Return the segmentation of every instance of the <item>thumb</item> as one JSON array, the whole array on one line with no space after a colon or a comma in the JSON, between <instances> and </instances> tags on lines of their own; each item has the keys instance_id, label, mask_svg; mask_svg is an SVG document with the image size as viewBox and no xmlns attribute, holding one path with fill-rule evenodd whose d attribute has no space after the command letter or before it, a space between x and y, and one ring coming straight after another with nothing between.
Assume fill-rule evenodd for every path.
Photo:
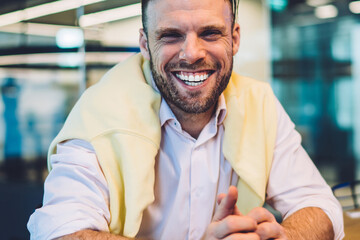
<instances>
[{"instance_id":1,"label":"thumb","mask_svg":"<svg viewBox=\"0 0 360 240\"><path fill-rule=\"evenodd\" d=\"M234 214L234 210L238 208L236 208L236 203L238 195L238 192L235 186L230 186L227 194L220 194L217 199L219 206L216 211L213 218L213 221L219 221L228 216Z\"/></svg>"}]
</instances>

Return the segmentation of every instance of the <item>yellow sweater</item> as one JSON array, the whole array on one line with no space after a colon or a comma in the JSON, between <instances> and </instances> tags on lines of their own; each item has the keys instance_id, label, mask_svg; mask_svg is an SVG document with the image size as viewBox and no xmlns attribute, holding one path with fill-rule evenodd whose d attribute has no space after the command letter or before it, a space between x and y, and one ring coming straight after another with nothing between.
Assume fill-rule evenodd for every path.
<instances>
[{"instance_id":1,"label":"yellow sweater","mask_svg":"<svg viewBox=\"0 0 360 240\"><path fill-rule=\"evenodd\" d=\"M74 107L57 137L53 141L49 149L48 156L55 153L57 143L70 139L82 139L90 142L93 146L108 184L110 197L110 209L111 217L109 227L111 232L129 237L135 237L139 230L143 212L154 200L155 160L160 145L161 129L159 118L159 112L161 97L151 86L151 75L149 62L143 59L141 55L137 54L116 66L107 73L100 82L86 90ZM223 155L230 163L239 177L238 187L239 195L237 204L240 210L245 214L254 207L261 206L264 202L267 183L271 166L275 144L277 123L275 100L271 89L268 84L243 77L233 73L228 86L224 92L227 108L227 113L224 123Z\"/></svg>"}]
</instances>

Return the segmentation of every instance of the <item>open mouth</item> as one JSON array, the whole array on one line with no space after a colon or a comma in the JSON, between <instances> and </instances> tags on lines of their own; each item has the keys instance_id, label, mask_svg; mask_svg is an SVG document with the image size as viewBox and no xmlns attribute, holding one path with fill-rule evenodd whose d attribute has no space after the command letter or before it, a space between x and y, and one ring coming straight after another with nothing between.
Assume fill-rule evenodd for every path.
<instances>
[{"instance_id":1,"label":"open mouth","mask_svg":"<svg viewBox=\"0 0 360 240\"><path fill-rule=\"evenodd\" d=\"M174 72L173 74L185 84L189 86L198 86L205 82L214 72L215 71L211 71L193 72L184 72L180 71L182 72Z\"/></svg>"}]
</instances>

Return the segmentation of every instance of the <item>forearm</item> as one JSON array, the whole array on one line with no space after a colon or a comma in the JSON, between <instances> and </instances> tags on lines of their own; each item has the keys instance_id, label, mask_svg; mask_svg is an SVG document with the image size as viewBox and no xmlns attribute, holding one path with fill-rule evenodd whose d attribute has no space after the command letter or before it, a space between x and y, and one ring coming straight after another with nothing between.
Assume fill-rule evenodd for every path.
<instances>
[{"instance_id":1,"label":"forearm","mask_svg":"<svg viewBox=\"0 0 360 240\"><path fill-rule=\"evenodd\" d=\"M286 219L282 224L285 230L287 236L289 240L334 240L334 233L332 223L324 211L319 208L312 207L308 207L300 210L296 212Z\"/></svg>"},{"instance_id":2,"label":"forearm","mask_svg":"<svg viewBox=\"0 0 360 240\"><path fill-rule=\"evenodd\" d=\"M121 237L123 236L116 235L109 233L105 232L101 232L92 230L83 230L55 239L58 240L85 240L89 239L94 240L128 240L132 238Z\"/></svg>"}]
</instances>

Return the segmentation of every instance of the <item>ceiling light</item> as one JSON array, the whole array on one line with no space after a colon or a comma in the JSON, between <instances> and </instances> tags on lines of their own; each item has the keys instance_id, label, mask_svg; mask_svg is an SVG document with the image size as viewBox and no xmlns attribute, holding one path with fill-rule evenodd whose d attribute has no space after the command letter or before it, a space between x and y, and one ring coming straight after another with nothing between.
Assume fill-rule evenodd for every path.
<instances>
[{"instance_id":1,"label":"ceiling light","mask_svg":"<svg viewBox=\"0 0 360 240\"><path fill-rule=\"evenodd\" d=\"M63 28L59 30L56 35L56 43L59 48L77 48L81 47L84 43L84 35L82 30L81 29L71 28Z\"/></svg>"},{"instance_id":2,"label":"ceiling light","mask_svg":"<svg viewBox=\"0 0 360 240\"><path fill-rule=\"evenodd\" d=\"M79 22L80 26L82 27L86 27L90 26L104 23L123 19L141 15L141 3L136 3L138 4L134 4L117 8L112 9L94 13L81 16Z\"/></svg>"},{"instance_id":3,"label":"ceiling light","mask_svg":"<svg viewBox=\"0 0 360 240\"><path fill-rule=\"evenodd\" d=\"M316 7L315 10L315 15L317 18L324 19L333 18L337 16L338 14L338 9L333 5L326 5L324 6Z\"/></svg>"},{"instance_id":4,"label":"ceiling light","mask_svg":"<svg viewBox=\"0 0 360 240\"><path fill-rule=\"evenodd\" d=\"M306 0L306 4L313 7L316 7L328 4L334 1L332 0Z\"/></svg>"},{"instance_id":5,"label":"ceiling light","mask_svg":"<svg viewBox=\"0 0 360 240\"><path fill-rule=\"evenodd\" d=\"M349 4L349 8L352 13L356 14L360 14L360 1L354 1L350 3Z\"/></svg>"},{"instance_id":6,"label":"ceiling light","mask_svg":"<svg viewBox=\"0 0 360 240\"><path fill-rule=\"evenodd\" d=\"M81 0L83 1L75 0L59 0L52 2L43 4L32 7L27 8L23 10L20 10L0 15L0 27L16 23L23 21L32 19L44 16L75 9L81 6L85 6L91 4L103 1L105 0Z\"/></svg>"}]
</instances>

